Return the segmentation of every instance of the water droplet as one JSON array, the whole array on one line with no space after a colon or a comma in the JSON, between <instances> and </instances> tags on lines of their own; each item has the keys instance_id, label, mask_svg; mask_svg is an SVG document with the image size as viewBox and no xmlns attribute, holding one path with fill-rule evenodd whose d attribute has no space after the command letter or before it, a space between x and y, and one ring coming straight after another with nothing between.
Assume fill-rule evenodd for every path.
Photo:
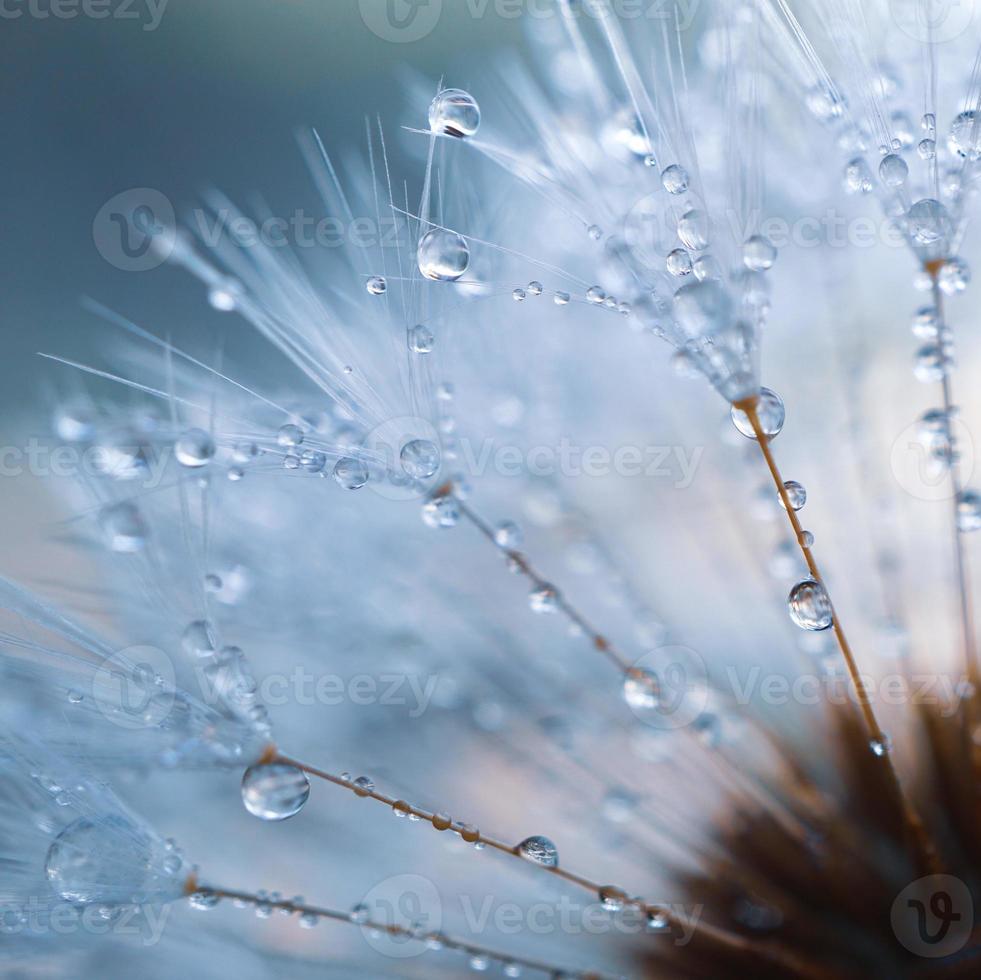
<instances>
[{"instance_id":1,"label":"water droplet","mask_svg":"<svg viewBox=\"0 0 981 980\"><path fill-rule=\"evenodd\" d=\"M307 929L311 929L316 927L319 921L319 919L317 915L311 912L305 912L300 915L298 922L301 928Z\"/></svg>"},{"instance_id":2,"label":"water droplet","mask_svg":"<svg viewBox=\"0 0 981 980\"><path fill-rule=\"evenodd\" d=\"M197 910L205 911L216 907L219 903L220 898L215 892L205 889L201 889L190 895L188 900L191 907Z\"/></svg>"},{"instance_id":3,"label":"water droplet","mask_svg":"<svg viewBox=\"0 0 981 980\"><path fill-rule=\"evenodd\" d=\"M68 691L67 698L70 704L80 704L83 700L82 692L72 689Z\"/></svg>"},{"instance_id":4,"label":"water droplet","mask_svg":"<svg viewBox=\"0 0 981 980\"><path fill-rule=\"evenodd\" d=\"M929 344L920 348L915 355L913 372L916 378L923 383L934 383L940 381L944 376L946 368L946 360L942 348L937 344Z\"/></svg>"},{"instance_id":5,"label":"water droplet","mask_svg":"<svg viewBox=\"0 0 981 980\"><path fill-rule=\"evenodd\" d=\"M747 269L754 271L767 271L773 266L776 256L776 249L769 240L760 235L752 235L745 243L743 247L743 262Z\"/></svg>"},{"instance_id":6,"label":"water droplet","mask_svg":"<svg viewBox=\"0 0 981 980\"><path fill-rule=\"evenodd\" d=\"M678 195L685 193L688 189L689 183L689 176L686 170L678 164L673 164L664 169L661 175L661 179L663 187L669 194Z\"/></svg>"},{"instance_id":7,"label":"water droplet","mask_svg":"<svg viewBox=\"0 0 981 980\"><path fill-rule=\"evenodd\" d=\"M49 846L45 862L45 873L52 890L66 901L79 904L102 901L111 904L123 904L144 888L148 877L153 874L151 843L146 834L126 818L115 814L96 818L80 817L62 829Z\"/></svg>"},{"instance_id":8,"label":"water droplet","mask_svg":"<svg viewBox=\"0 0 981 980\"><path fill-rule=\"evenodd\" d=\"M910 234L916 243L926 246L948 241L953 231L953 226L945 206L934 199L922 199L913 204L907 215Z\"/></svg>"},{"instance_id":9,"label":"water droplet","mask_svg":"<svg viewBox=\"0 0 981 980\"><path fill-rule=\"evenodd\" d=\"M963 158L973 161L981 159L981 114L971 109L960 113L956 116L951 126L948 142L951 152Z\"/></svg>"},{"instance_id":10,"label":"water droplet","mask_svg":"<svg viewBox=\"0 0 981 980\"><path fill-rule=\"evenodd\" d=\"M981 529L981 493L971 489L965 489L959 494L957 500L957 522L958 530L962 532L972 532Z\"/></svg>"},{"instance_id":11,"label":"water droplet","mask_svg":"<svg viewBox=\"0 0 981 980\"><path fill-rule=\"evenodd\" d=\"M368 293L375 295L381 295L385 293L387 289L387 282L385 278L380 276L373 276L367 279L366 286Z\"/></svg>"},{"instance_id":12,"label":"water droplet","mask_svg":"<svg viewBox=\"0 0 981 980\"><path fill-rule=\"evenodd\" d=\"M697 251L706 248L708 244L708 219L705 213L697 209L690 209L679 219L677 231L679 239L686 248Z\"/></svg>"},{"instance_id":13,"label":"water droplet","mask_svg":"<svg viewBox=\"0 0 981 980\"><path fill-rule=\"evenodd\" d=\"M824 587L818 582L812 579L804 579L793 588L788 598L788 605L791 618L802 629L817 631L828 629L832 625L833 619L831 601Z\"/></svg>"},{"instance_id":14,"label":"water droplet","mask_svg":"<svg viewBox=\"0 0 981 980\"><path fill-rule=\"evenodd\" d=\"M783 427L786 415L784 404L780 396L770 389L763 386L760 390L757 406L757 414L762 431L767 436L772 438L779 434ZM744 411L733 406L731 410L731 416L733 423L738 431L748 438L755 439L755 434L748 415Z\"/></svg>"},{"instance_id":15,"label":"water droplet","mask_svg":"<svg viewBox=\"0 0 981 980\"><path fill-rule=\"evenodd\" d=\"M883 733L881 738L874 738L870 739L869 744L870 749L876 757L883 757L889 753L891 749L891 739Z\"/></svg>"},{"instance_id":16,"label":"water droplet","mask_svg":"<svg viewBox=\"0 0 981 980\"><path fill-rule=\"evenodd\" d=\"M522 969L519 963L509 962L503 965L502 971L504 975L509 978L518 978L522 976Z\"/></svg>"},{"instance_id":17,"label":"water droplet","mask_svg":"<svg viewBox=\"0 0 981 980\"><path fill-rule=\"evenodd\" d=\"M653 672L641 668L633 667L625 675L623 683L623 696L627 704L634 710L652 710L658 706L660 695L660 685L656 676Z\"/></svg>"},{"instance_id":18,"label":"water droplet","mask_svg":"<svg viewBox=\"0 0 981 980\"><path fill-rule=\"evenodd\" d=\"M618 911L622 909L627 900L627 895L622 889L609 885L599 888L599 898L603 908L609 911Z\"/></svg>"},{"instance_id":19,"label":"water droplet","mask_svg":"<svg viewBox=\"0 0 981 980\"><path fill-rule=\"evenodd\" d=\"M970 268L964 260L957 257L953 257L947 260L939 271L938 280L940 289L947 295L954 295L965 290L971 278Z\"/></svg>"},{"instance_id":20,"label":"water droplet","mask_svg":"<svg viewBox=\"0 0 981 980\"><path fill-rule=\"evenodd\" d=\"M542 295L544 288L541 282L535 281L531 281L528 285L527 290L530 295L538 297Z\"/></svg>"},{"instance_id":21,"label":"water droplet","mask_svg":"<svg viewBox=\"0 0 981 980\"><path fill-rule=\"evenodd\" d=\"M349 915L350 921L356 924L363 924L369 920L369 909L367 905L363 903L359 903L351 908Z\"/></svg>"},{"instance_id":22,"label":"water droplet","mask_svg":"<svg viewBox=\"0 0 981 980\"><path fill-rule=\"evenodd\" d=\"M816 118L823 122L828 122L840 118L843 112L843 103L841 97L835 92L820 84L807 93L805 101L808 109Z\"/></svg>"},{"instance_id":23,"label":"water droplet","mask_svg":"<svg viewBox=\"0 0 981 980\"><path fill-rule=\"evenodd\" d=\"M476 972L484 972L488 970L490 964L490 960L486 955L480 954L473 954L469 960L469 965L470 969Z\"/></svg>"},{"instance_id":24,"label":"water droplet","mask_svg":"<svg viewBox=\"0 0 981 980\"><path fill-rule=\"evenodd\" d=\"M802 548L809 549L813 547L814 541L814 535L809 530L801 530L799 538L799 543Z\"/></svg>"},{"instance_id":25,"label":"water droplet","mask_svg":"<svg viewBox=\"0 0 981 980\"><path fill-rule=\"evenodd\" d=\"M310 792L310 783L305 773L297 767L283 763L268 763L253 766L246 770L242 780L241 791L243 802L247 810L255 816L268 821L280 821L293 816L301 810L308 800Z\"/></svg>"},{"instance_id":26,"label":"water droplet","mask_svg":"<svg viewBox=\"0 0 981 980\"><path fill-rule=\"evenodd\" d=\"M927 340L936 339L939 331L939 318L937 309L931 305L919 309L915 315L912 324L912 332L916 337Z\"/></svg>"},{"instance_id":27,"label":"water droplet","mask_svg":"<svg viewBox=\"0 0 981 980\"><path fill-rule=\"evenodd\" d=\"M144 549L148 536L148 531L141 512L135 504L125 501L103 507L99 514L99 524L111 550L122 553L134 553Z\"/></svg>"},{"instance_id":28,"label":"water droplet","mask_svg":"<svg viewBox=\"0 0 981 980\"><path fill-rule=\"evenodd\" d=\"M523 540L523 534L521 528L513 522L509 521L505 521L498 524L494 530L494 541L499 547L510 550L518 549L521 545Z\"/></svg>"},{"instance_id":29,"label":"water droplet","mask_svg":"<svg viewBox=\"0 0 981 980\"><path fill-rule=\"evenodd\" d=\"M433 827L438 831L446 831L452 826L452 818L447 813L435 813L431 819Z\"/></svg>"},{"instance_id":30,"label":"water droplet","mask_svg":"<svg viewBox=\"0 0 981 980\"><path fill-rule=\"evenodd\" d=\"M400 462L403 470L409 475L418 479L425 479L433 476L439 469L441 461L439 448L432 441L425 439L414 439L404 445L400 453Z\"/></svg>"},{"instance_id":31,"label":"water droplet","mask_svg":"<svg viewBox=\"0 0 981 980\"><path fill-rule=\"evenodd\" d=\"M935 158L936 154L936 145L935 140L928 138L923 138L917 145L917 152L920 158L924 160L931 160Z\"/></svg>"},{"instance_id":32,"label":"water droplet","mask_svg":"<svg viewBox=\"0 0 981 980\"><path fill-rule=\"evenodd\" d=\"M895 189L904 186L910 172L908 166L902 157L893 153L889 153L881 161L879 167L879 176L885 186Z\"/></svg>"},{"instance_id":33,"label":"water droplet","mask_svg":"<svg viewBox=\"0 0 981 980\"><path fill-rule=\"evenodd\" d=\"M554 294L553 300L555 304L561 306L567 305L570 301L570 296L568 292L558 291Z\"/></svg>"},{"instance_id":34,"label":"water droplet","mask_svg":"<svg viewBox=\"0 0 981 980\"><path fill-rule=\"evenodd\" d=\"M542 836L532 836L522 841L518 847L519 855L532 862L545 867L557 867L559 863L559 858L556 846L549 838Z\"/></svg>"},{"instance_id":35,"label":"water droplet","mask_svg":"<svg viewBox=\"0 0 981 980\"><path fill-rule=\"evenodd\" d=\"M354 779L352 784L356 794L363 797L368 795L374 791L375 785L373 781L370 777L362 775Z\"/></svg>"},{"instance_id":36,"label":"water droplet","mask_svg":"<svg viewBox=\"0 0 981 980\"><path fill-rule=\"evenodd\" d=\"M527 293L525 289L519 287L512 290L512 299L517 302L523 302L527 297Z\"/></svg>"},{"instance_id":37,"label":"water droplet","mask_svg":"<svg viewBox=\"0 0 981 980\"><path fill-rule=\"evenodd\" d=\"M203 658L212 656L218 648L217 633L213 624L206 620L197 620L190 623L182 633L181 643L185 652L190 655Z\"/></svg>"},{"instance_id":38,"label":"water droplet","mask_svg":"<svg viewBox=\"0 0 981 980\"><path fill-rule=\"evenodd\" d=\"M691 257L687 250L681 248L677 248L668 253L665 262L666 268L669 274L678 277L683 277L692 273L693 269Z\"/></svg>"},{"instance_id":39,"label":"water droplet","mask_svg":"<svg viewBox=\"0 0 981 980\"><path fill-rule=\"evenodd\" d=\"M865 159L860 156L851 160L845 167L844 178L845 189L850 193L870 193L873 186L871 171Z\"/></svg>"},{"instance_id":40,"label":"water droplet","mask_svg":"<svg viewBox=\"0 0 981 980\"><path fill-rule=\"evenodd\" d=\"M606 298L606 293L600 286L590 286L586 293L586 297L589 302L595 304L602 304Z\"/></svg>"},{"instance_id":41,"label":"water droplet","mask_svg":"<svg viewBox=\"0 0 981 980\"><path fill-rule=\"evenodd\" d=\"M426 501L422 507L422 518L424 523L431 528L447 528L454 527L459 521L461 514L459 503L456 497L450 494L442 494Z\"/></svg>"},{"instance_id":42,"label":"water droplet","mask_svg":"<svg viewBox=\"0 0 981 980\"><path fill-rule=\"evenodd\" d=\"M472 95L461 89L452 88L443 90L433 99L429 109L429 123L431 132L462 138L472 137L477 131L481 121L479 105Z\"/></svg>"},{"instance_id":43,"label":"water droplet","mask_svg":"<svg viewBox=\"0 0 981 980\"><path fill-rule=\"evenodd\" d=\"M794 511L798 511L802 509L806 502L807 496L806 490L803 485L796 481L785 481L783 485L791 507ZM779 494L778 498L781 505L785 507L783 496Z\"/></svg>"},{"instance_id":44,"label":"water droplet","mask_svg":"<svg viewBox=\"0 0 981 980\"><path fill-rule=\"evenodd\" d=\"M695 259L692 264L692 271L696 279L700 281L704 281L710 279L721 279L722 275L721 267L716 259L712 255L705 253Z\"/></svg>"},{"instance_id":45,"label":"water droplet","mask_svg":"<svg viewBox=\"0 0 981 980\"><path fill-rule=\"evenodd\" d=\"M235 309L242 294L242 286L236 279L226 278L210 287L207 294L209 303L213 309L223 312L229 312Z\"/></svg>"},{"instance_id":46,"label":"water droplet","mask_svg":"<svg viewBox=\"0 0 981 980\"><path fill-rule=\"evenodd\" d=\"M215 455L215 445L210 435L202 429L193 428L187 430L178 437L174 445L175 457L181 465L191 468L197 468L207 465Z\"/></svg>"},{"instance_id":47,"label":"water droplet","mask_svg":"<svg viewBox=\"0 0 981 980\"><path fill-rule=\"evenodd\" d=\"M454 281L463 276L469 266L470 252L466 240L455 232L435 227L425 234L419 241L417 252L418 267L423 276L434 281Z\"/></svg>"},{"instance_id":48,"label":"water droplet","mask_svg":"<svg viewBox=\"0 0 981 980\"><path fill-rule=\"evenodd\" d=\"M396 817L405 818L410 814L411 808L407 802L403 800L397 800L392 805L393 812Z\"/></svg>"},{"instance_id":49,"label":"water droplet","mask_svg":"<svg viewBox=\"0 0 981 980\"><path fill-rule=\"evenodd\" d=\"M529 599L529 604L532 611L538 613L552 613L558 610L558 595L556 589L552 586L548 584L543 585L535 588L530 592Z\"/></svg>"},{"instance_id":50,"label":"water droplet","mask_svg":"<svg viewBox=\"0 0 981 980\"><path fill-rule=\"evenodd\" d=\"M588 237L594 241L598 241L603 237L603 232L600 226L593 224L588 227L587 231Z\"/></svg>"},{"instance_id":51,"label":"water droplet","mask_svg":"<svg viewBox=\"0 0 981 980\"><path fill-rule=\"evenodd\" d=\"M359 460L345 456L336 462L333 469L333 476L338 485L347 490L356 490L364 486L368 481L368 472L366 468Z\"/></svg>"},{"instance_id":52,"label":"water droplet","mask_svg":"<svg viewBox=\"0 0 981 980\"><path fill-rule=\"evenodd\" d=\"M432 352L434 345L434 336L431 330L424 325L420 324L413 327L409 332L408 337L409 349L415 353L424 354Z\"/></svg>"}]
</instances>

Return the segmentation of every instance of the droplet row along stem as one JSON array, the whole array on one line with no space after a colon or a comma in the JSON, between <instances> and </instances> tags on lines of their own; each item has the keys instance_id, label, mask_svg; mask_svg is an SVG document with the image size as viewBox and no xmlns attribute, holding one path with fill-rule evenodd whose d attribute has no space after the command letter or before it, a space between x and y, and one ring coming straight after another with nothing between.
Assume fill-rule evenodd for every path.
<instances>
[{"instance_id":1,"label":"droplet row along stem","mask_svg":"<svg viewBox=\"0 0 981 980\"><path fill-rule=\"evenodd\" d=\"M877 752L883 763L883 771L900 809L908 845L915 863L922 873L934 873L940 870L939 860L936 849L918 813L906 794L889 754L888 741L874 713L869 696L861 679L854 656L824 583L810 544L810 537L803 528L791 504L785 484L769 445L769 439L762 426L758 411L758 397L754 396L734 403L734 408L745 413L754 431L755 438L779 495L796 540L812 577L825 591L831 604L832 628L853 685L871 745L882 747L881 753Z\"/></svg>"}]
</instances>

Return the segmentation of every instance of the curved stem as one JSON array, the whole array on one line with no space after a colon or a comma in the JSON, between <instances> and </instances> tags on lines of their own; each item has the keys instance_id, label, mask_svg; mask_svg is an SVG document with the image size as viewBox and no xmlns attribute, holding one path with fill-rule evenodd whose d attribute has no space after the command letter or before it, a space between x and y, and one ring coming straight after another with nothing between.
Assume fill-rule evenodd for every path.
<instances>
[{"instance_id":1,"label":"curved stem","mask_svg":"<svg viewBox=\"0 0 981 980\"><path fill-rule=\"evenodd\" d=\"M792 505L782 477L761 424L758 411L758 395L735 403L733 407L745 413L753 429L754 435L772 478L811 576L825 591L831 608L832 628L854 689L871 745L877 747L876 754L883 761L883 770L895 795L902 814L904 829L919 867L930 873L939 869L937 854L921 819L905 793L889 754L888 741L876 717L867 691L859 673L855 658L819 569L807 536Z\"/></svg>"}]
</instances>

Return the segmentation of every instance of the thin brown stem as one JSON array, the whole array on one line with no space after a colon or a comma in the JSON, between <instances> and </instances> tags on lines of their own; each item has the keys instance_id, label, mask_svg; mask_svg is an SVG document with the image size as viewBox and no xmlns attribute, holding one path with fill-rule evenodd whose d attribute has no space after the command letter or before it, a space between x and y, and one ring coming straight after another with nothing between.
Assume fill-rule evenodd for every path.
<instances>
[{"instance_id":1,"label":"thin brown stem","mask_svg":"<svg viewBox=\"0 0 981 980\"><path fill-rule=\"evenodd\" d=\"M611 885L603 885L587 877L558 866L550 866L527 860L521 854L520 845L513 845L481 832L474 826L457 821L442 813L434 813L351 780L278 754L266 760L293 766L310 775L345 789L360 797L382 803L401 815L428 823L437 831L454 831L466 842L491 849L519 860L527 867L563 880L588 892L613 911L632 908L639 911L648 922L660 918L670 926L680 930L684 925L680 917L670 906L651 903L640 897L631 897L624 889ZM799 977L824 977L824 972L802 961L792 952L776 945L751 939L700 920L693 928L695 935L720 948L777 963Z\"/></svg>"},{"instance_id":2,"label":"thin brown stem","mask_svg":"<svg viewBox=\"0 0 981 980\"><path fill-rule=\"evenodd\" d=\"M830 605L833 631L851 680L871 744L880 747L879 755L883 764L883 770L899 806L907 839L918 867L931 873L940 869L936 850L919 815L904 791L897 772L889 755L888 741L876 717L867 691L859 673L856 661L812 551L809 538L799 521L761 423L758 410L758 395L735 403L734 407L744 413L750 421L755 438L772 478L811 576L824 590Z\"/></svg>"},{"instance_id":3,"label":"thin brown stem","mask_svg":"<svg viewBox=\"0 0 981 980\"><path fill-rule=\"evenodd\" d=\"M387 935L395 939L428 944L433 949L457 951L469 956L484 958L503 964L513 964L554 977L559 975L580 978L584 980L605 980L609 975L593 971L569 971L551 963L525 957L506 954L498 950L459 939L437 931L420 934L418 930L393 923L385 923L370 919L357 919L342 911L309 904L297 899L289 900L275 899L248 892L202 885L192 875L185 888L186 896L201 895L213 900L227 899L249 906L319 919L332 920Z\"/></svg>"}]
</instances>

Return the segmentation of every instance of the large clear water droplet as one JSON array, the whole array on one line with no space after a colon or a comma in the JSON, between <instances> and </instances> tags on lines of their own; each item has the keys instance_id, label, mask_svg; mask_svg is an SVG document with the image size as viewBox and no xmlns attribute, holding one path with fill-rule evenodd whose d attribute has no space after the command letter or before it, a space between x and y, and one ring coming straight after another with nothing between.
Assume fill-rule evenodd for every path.
<instances>
[{"instance_id":1,"label":"large clear water droplet","mask_svg":"<svg viewBox=\"0 0 981 980\"><path fill-rule=\"evenodd\" d=\"M693 250L700 250L706 248L708 244L709 224L707 216L703 211L696 209L690 209L678 220L678 237L687 248Z\"/></svg>"},{"instance_id":2,"label":"large clear water droplet","mask_svg":"<svg viewBox=\"0 0 981 980\"><path fill-rule=\"evenodd\" d=\"M335 480L342 488L350 490L361 489L368 481L368 472L364 464L355 458L343 457L336 462L333 471L333 476Z\"/></svg>"},{"instance_id":3,"label":"large clear water droplet","mask_svg":"<svg viewBox=\"0 0 981 980\"><path fill-rule=\"evenodd\" d=\"M210 435L202 429L192 428L181 434L175 442L174 449L176 459L181 465L191 468L197 468L207 465L215 455L215 445Z\"/></svg>"},{"instance_id":4,"label":"large clear water droplet","mask_svg":"<svg viewBox=\"0 0 981 980\"><path fill-rule=\"evenodd\" d=\"M687 250L682 248L677 248L668 253L665 263L668 273L677 277L683 277L692 273L693 267L691 257Z\"/></svg>"},{"instance_id":5,"label":"large clear water droplet","mask_svg":"<svg viewBox=\"0 0 981 980\"><path fill-rule=\"evenodd\" d=\"M418 479L425 479L431 477L438 471L441 461L439 448L432 441L425 439L414 439L404 445L400 453L400 462L403 470L409 475Z\"/></svg>"},{"instance_id":6,"label":"large clear water droplet","mask_svg":"<svg viewBox=\"0 0 981 980\"><path fill-rule=\"evenodd\" d=\"M879 175L882 182L887 188L898 189L904 185L909 175L909 169L904 159L897 154L889 153L880 161L879 170Z\"/></svg>"},{"instance_id":7,"label":"large clear water droplet","mask_svg":"<svg viewBox=\"0 0 981 980\"><path fill-rule=\"evenodd\" d=\"M933 199L921 199L912 205L907 215L910 235L917 244L926 246L948 241L953 228L946 206Z\"/></svg>"},{"instance_id":8,"label":"large clear water droplet","mask_svg":"<svg viewBox=\"0 0 981 980\"><path fill-rule=\"evenodd\" d=\"M526 859L541 866L550 867L557 867L559 863L559 857L556 845L548 837L537 835L523 840L518 847L519 854Z\"/></svg>"},{"instance_id":9,"label":"large clear water droplet","mask_svg":"<svg viewBox=\"0 0 981 980\"><path fill-rule=\"evenodd\" d=\"M832 625L833 616L830 598L822 585L813 579L805 579L793 587L788 599L788 606L791 618L802 629L816 631L828 629Z\"/></svg>"},{"instance_id":10,"label":"large clear water droplet","mask_svg":"<svg viewBox=\"0 0 981 980\"><path fill-rule=\"evenodd\" d=\"M778 394L766 387L761 387L756 409L759 422L763 432L768 437L772 438L779 434L783 427L786 415L784 403ZM752 439L756 438L754 430L747 413L734 405L731 410L731 418L737 430L746 437Z\"/></svg>"},{"instance_id":11,"label":"large clear water droplet","mask_svg":"<svg viewBox=\"0 0 981 980\"><path fill-rule=\"evenodd\" d=\"M684 193L688 190L689 182L689 176L686 170L678 164L673 164L664 169L661 175L662 184L668 193L674 195L679 195Z\"/></svg>"},{"instance_id":12,"label":"large clear water droplet","mask_svg":"<svg viewBox=\"0 0 981 980\"><path fill-rule=\"evenodd\" d=\"M266 763L250 767L243 776L241 787L242 800L247 810L255 816L268 821L280 821L293 816L303 808L310 794L310 783L305 773L297 767L283 763Z\"/></svg>"},{"instance_id":13,"label":"large clear water droplet","mask_svg":"<svg viewBox=\"0 0 981 980\"><path fill-rule=\"evenodd\" d=\"M461 138L471 137L477 132L481 119L480 107L474 97L464 90L455 88L443 89L433 100L429 109L429 124L432 132Z\"/></svg>"},{"instance_id":14,"label":"large clear water droplet","mask_svg":"<svg viewBox=\"0 0 981 980\"><path fill-rule=\"evenodd\" d=\"M148 836L128 819L117 815L94 817L79 817L63 829L51 843L45 861L45 871L50 887L65 901L76 903L105 902L109 904L127 904L143 887L151 871L152 847Z\"/></svg>"},{"instance_id":15,"label":"large clear water droplet","mask_svg":"<svg viewBox=\"0 0 981 980\"><path fill-rule=\"evenodd\" d=\"M449 230L434 228L425 234L419 241L417 252L418 267L423 276L434 281L454 281L460 278L467 270L470 260L470 252L466 240L461 236Z\"/></svg>"}]
</instances>

